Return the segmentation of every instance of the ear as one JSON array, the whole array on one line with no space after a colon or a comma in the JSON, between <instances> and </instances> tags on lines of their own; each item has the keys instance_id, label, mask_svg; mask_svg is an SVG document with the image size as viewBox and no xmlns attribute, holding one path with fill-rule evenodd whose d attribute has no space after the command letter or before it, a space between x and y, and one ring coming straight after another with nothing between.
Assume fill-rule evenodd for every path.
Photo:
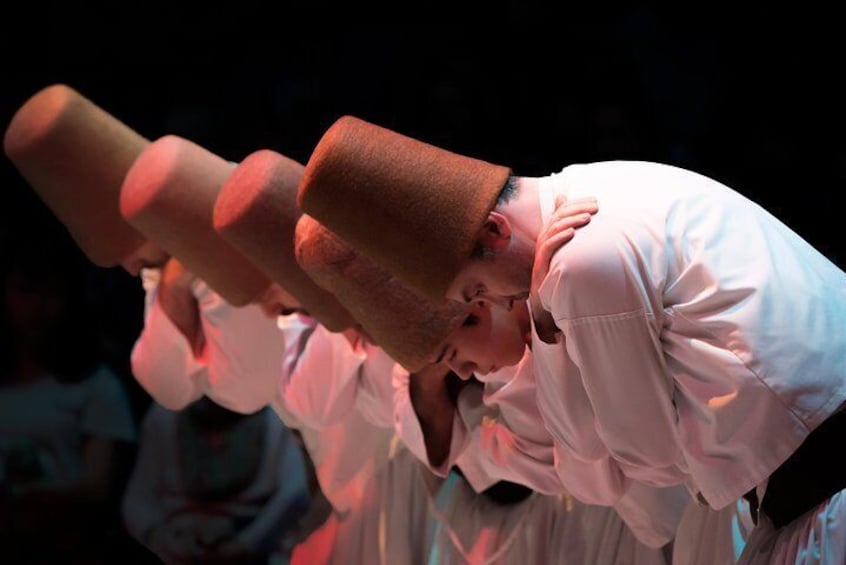
<instances>
[{"instance_id":1,"label":"ear","mask_svg":"<svg viewBox=\"0 0 846 565\"><path fill-rule=\"evenodd\" d=\"M506 247L510 241L512 230L509 220L502 214L495 211L491 211L480 229L479 233L478 242L484 249L488 249L495 252L500 251Z\"/></svg>"}]
</instances>

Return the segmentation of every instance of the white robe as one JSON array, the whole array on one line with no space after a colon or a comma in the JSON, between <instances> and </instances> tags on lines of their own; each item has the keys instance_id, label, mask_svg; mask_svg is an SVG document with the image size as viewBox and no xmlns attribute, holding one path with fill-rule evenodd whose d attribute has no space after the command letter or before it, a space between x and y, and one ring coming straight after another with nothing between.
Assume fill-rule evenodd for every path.
<instances>
[{"instance_id":1,"label":"white robe","mask_svg":"<svg viewBox=\"0 0 846 565\"><path fill-rule=\"evenodd\" d=\"M364 344L351 345L345 336L331 333L304 317L288 317L272 324L259 312L233 308L208 293L204 285L196 284L196 293L211 307L201 309L201 318L213 314L215 323L204 322L221 338L213 340L215 356L194 357L187 342L152 299L148 306L158 317L150 316L133 358L133 365L148 391L162 393L180 392L172 396L179 399L205 393L214 400L222 399L229 408L248 411L261 402L258 391L267 395L267 382L273 382L273 391L266 399L289 426L299 428L315 465L320 486L336 511L328 523L297 549L297 558L320 563L319 548L332 539L332 551L322 556L329 563L353 554L364 563L396 551L367 537L387 530L391 539L404 539L408 512L420 507L416 501L405 506L388 503L397 499L399 491L412 502L433 495L416 476L429 473L415 462L411 470L408 456L388 457L388 447L396 425L406 422L405 431L416 426L417 433L400 433L409 450L425 457L425 444L417 422L407 392L408 374L379 348ZM478 492L499 480L528 481L519 479L536 476L535 485L546 493L560 492L550 441L532 404L532 380L512 379L514 370L504 376L502 384L490 386L490 405L479 409L478 398L461 401L463 416L456 419L456 428L461 434L467 420L472 429L457 461ZM604 538L593 533L585 545L622 546L639 545L628 528L602 529ZM250 371L232 371L210 379L210 362L226 358L248 360L238 364L226 359L222 367L252 367ZM641 521L645 532L655 528L651 514L632 504L629 515ZM467 533L476 519L470 512L462 523L460 506L451 514L455 527ZM498 403L507 407L509 397L527 409L522 415L514 410L506 420L499 412ZM620 521L612 508L594 509L594 514L606 514L609 521ZM654 546L664 544L673 534L665 531L651 541ZM419 548L424 531L415 527L416 538L405 546ZM428 501L418 519L429 521ZM498 551L498 544L489 544L485 551L492 555ZM227 321L237 320L236 331L228 331ZM166 367L185 368L181 376ZM541 552L548 542L533 542ZM515 509L502 510L504 521ZM477 417L491 410L483 424ZM522 365L531 374L530 362Z\"/></svg>"},{"instance_id":2,"label":"white robe","mask_svg":"<svg viewBox=\"0 0 846 565\"><path fill-rule=\"evenodd\" d=\"M597 197L600 210L586 227L554 255L549 273L540 286L540 299L562 332L561 343L549 345L534 339L539 406L556 443L557 455L575 464L559 466L562 481L575 495L593 502L614 503L635 479L658 485L685 484L693 495L701 495L715 509L724 508L755 487L763 494L769 476L811 432L846 400L846 274L761 207L713 180L671 166L636 162L613 162L568 166L561 173L540 179L542 221L550 219L555 195ZM817 550L830 550L832 535L846 545L846 527L832 520L826 524L826 545L811 535ZM757 531L751 532L748 546L754 547Z\"/></svg>"}]
</instances>

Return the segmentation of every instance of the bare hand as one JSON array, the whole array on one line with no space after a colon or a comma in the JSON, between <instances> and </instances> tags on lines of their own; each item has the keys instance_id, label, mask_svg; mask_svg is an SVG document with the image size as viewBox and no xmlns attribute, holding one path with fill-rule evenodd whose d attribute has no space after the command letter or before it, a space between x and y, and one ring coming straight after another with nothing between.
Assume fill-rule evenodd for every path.
<instances>
[{"instance_id":1,"label":"bare hand","mask_svg":"<svg viewBox=\"0 0 846 565\"><path fill-rule=\"evenodd\" d=\"M163 524L156 528L153 532L150 539L150 544L155 551L160 554L162 553L180 559L188 559L201 556L204 551L193 533L190 529L172 526L173 525Z\"/></svg>"},{"instance_id":2,"label":"bare hand","mask_svg":"<svg viewBox=\"0 0 846 565\"><path fill-rule=\"evenodd\" d=\"M360 325L361 324L357 324L353 327L342 330L341 334L347 339L351 347L355 349L374 343L373 341Z\"/></svg>"},{"instance_id":3,"label":"bare hand","mask_svg":"<svg viewBox=\"0 0 846 565\"><path fill-rule=\"evenodd\" d=\"M232 538L219 545L211 553L211 561L217 560L226 561L234 561L240 559L244 559L255 555L255 553L237 538Z\"/></svg>"},{"instance_id":4,"label":"bare hand","mask_svg":"<svg viewBox=\"0 0 846 565\"><path fill-rule=\"evenodd\" d=\"M555 202L555 209L550 219L541 231L536 242L530 296L530 301L534 323L539 337L546 343L555 343L557 329L550 313L542 308L539 294L539 287L548 274L552 258L557 251L574 237L576 230L588 224L592 215L598 211L598 206L595 198L585 198L568 201L564 195L558 195Z\"/></svg>"},{"instance_id":5,"label":"bare hand","mask_svg":"<svg viewBox=\"0 0 846 565\"><path fill-rule=\"evenodd\" d=\"M162 269L162 275L160 285L171 288L180 290L189 291L192 283L197 277L185 268L183 264L175 258L172 257L167 261Z\"/></svg>"},{"instance_id":6,"label":"bare hand","mask_svg":"<svg viewBox=\"0 0 846 565\"><path fill-rule=\"evenodd\" d=\"M191 290L191 285L196 277L184 268L183 264L171 257L163 268L158 290L158 300L167 316L186 338L194 350L195 354L199 354L202 341L200 332L199 311L199 306L196 299Z\"/></svg>"}]
</instances>

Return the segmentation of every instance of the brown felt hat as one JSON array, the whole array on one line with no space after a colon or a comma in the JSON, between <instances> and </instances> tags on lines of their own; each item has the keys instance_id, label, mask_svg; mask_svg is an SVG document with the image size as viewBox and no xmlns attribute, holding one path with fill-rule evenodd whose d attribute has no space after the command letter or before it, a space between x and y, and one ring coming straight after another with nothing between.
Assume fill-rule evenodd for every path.
<instances>
[{"instance_id":1,"label":"brown felt hat","mask_svg":"<svg viewBox=\"0 0 846 565\"><path fill-rule=\"evenodd\" d=\"M213 226L213 209L220 188L235 168L234 164L183 138L170 135L157 139L140 155L127 174L120 193L120 208L124 217L145 236L182 262L188 270L195 274L233 306L242 306L258 298L270 286L270 280L229 244L218 235Z\"/></svg>"},{"instance_id":2,"label":"brown felt hat","mask_svg":"<svg viewBox=\"0 0 846 565\"><path fill-rule=\"evenodd\" d=\"M337 120L320 139L308 163L298 192L300 208L405 281L409 286L435 300L443 298L448 287L472 252L478 233L510 174L510 169L444 150L350 116Z\"/></svg>"},{"instance_id":3,"label":"brown felt hat","mask_svg":"<svg viewBox=\"0 0 846 565\"><path fill-rule=\"evenodd\" d=\"M126 173L139 154L150 142L67 85L57 84L45 88L33 95L15 113L4 135L4 151L34 191L64 225L77 244L93 263L103 267L110 267L118 264L144 243L144 237L123 220L118 207L120 187Z\"/></svg>"},{"instance_id":4,"label":"brown felt hat","mask_svg":"<svg viewBox=\"0 0 846 565\"><path fill-rule=\"evenodd\" d=\"M398 279L311 217L303 214L296 227L296 244L297 258L305 271L319 284L333 293L361 325L366 333L395 360L411 371L417 371L429 364L446 338L464 319L468 312L467 306L442 299L438 301L431 301L412 291Z\"/></svg>"},{"instance_id":5,"label":"brown felt hat","mask_svg":"<svg viewBox=\"0 0 846 565\"><path fill-rule=\"evenodd\" d=\"M294 297L307 312L331 331L341 331L354 325L355 321L333 295L320 287L302 270L296 260L294 248L295 227L301 214L296 204L297 188L304 169L301 164L273 151L261 149L244 159L226 181L218 194L214 210L214 226L220 235L262 271Z\"/></svg>"}]
</instances>

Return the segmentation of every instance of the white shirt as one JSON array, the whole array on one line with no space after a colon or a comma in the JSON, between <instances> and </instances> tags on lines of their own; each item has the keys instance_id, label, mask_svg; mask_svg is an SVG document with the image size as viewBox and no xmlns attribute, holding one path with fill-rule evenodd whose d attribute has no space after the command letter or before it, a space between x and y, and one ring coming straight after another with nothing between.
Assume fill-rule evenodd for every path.
<instances>
[{"instance_id":1,"label":"white shirt","mask_svg":"<svg viewBox=\"0 0 846 565\"><path fill-rule=\"evenodd\" d=\"M451 466L458 466L475 492L480 493L501 479L523 484L542 494L559 495L565 492L558 478L552 440L537 409L532 356L528 350L519 364L486 376L485 387L465 386L459 397L449 456L439 467L429 464L422 429L410 399L408 371L390 358L379 347L352 343L343 335L329 332L318 326L310 336L296 367L283 379L281 398L289 411L319 428L336 422L352 413L359 413L374 426L389 427L392 411L397 435L410 452L439 476L447 477ZM650 547L661 547L672 539L689 497L683 489L658 489L637 484L615 504L615 510L639 540ZM347 435L343 438L353 444L335 443L336 457L349 460L345 468L354 469L353 461L365 453L370 457L366 429ZM392 383L394 388L393 399L387 389Z\"/></svg>"},{"instance_id":2,"label":"white shirt","mask_svg":"<svg viewBox=\"0 0 846 565\"><path fill-rule=\"evenodd\" d=\"M287 410L307 427L322 428L336 424L353 411L357 411L375 427L393 428L392 406L393 394L391 376L396 364L382 349L361 340L352 345L344 334L330 332L321 325L316 325L292 368L278 380L278 393Z\"/></svg>"},{"instance_id":3,"label":"white shirt","mask_svg":"<svg viewBox=\"0 0 846 565\"><path fill-rule=\"evenodd\" d=\"M178 409L182 400L205 394L231 409L248 413L252 406L270 403L286 424L300 429L314 463L321 488L338 512L354 507L370 479L386 461L393 430L419 459L427 463L424 437L408 394L408 372L377 347L359 342L353 346L343 334L332 333L304 316L289 316L274 322L252 307L234 308L201 283L195 283L195 294L201 302L202 330L214 333L213 353L195 358L187 341L155 301L155 285L148 284L148 321L132 355L136 377L161 405ZM484 395L468 388L459 399L459 417L455 419L451 459L434 471L445 477L450 465L457 464L478 493L500 480L522 483L546 495L564 492L556 473L553 444L536 407L531 356L527 355L520 364L489 376ZM670 539L674 530L661 521L672 522L673 513L629 496L617 509L639 537L650 545L661 545ZM251 369L234 372L216 371L217 378L209 377L213 365L239 368L251 361ZM267 392L267 383L272 382L274 390ZM172 367L185 370L181 376Z\"/></svg>"},{"instance_id":4,"label":"white shirt","mask_svg":"<svg viewBox=\"0 0 846 565\"><path fill-rule=\"evenodd\" d=\"M484 386L466 385L459 394L453 428L449 455L441 465L431 468L437 474L445 478L452 465L459 465L469 483L479 493L501 479L522 484L544 494L558 495L564 491L554 469L554 457L551 438L544 428L536 404L531 354L527 352L517 366L504 368L487 376ZM395 408L398 434L417 456L428 464L422 430L410 399L407 373L398 372L395 376L396 395Z\"/></svg>"},{"instance_id":5,"label":"white shirt","mask_svg":"<svg viewBox=\"0 0 846 565\"><path fill-rule=\"evenodd\" d=\"M330 333L308 316L293 315L279 318L279 328L288 335L297 335L298 343L287 351L281 374L277 374L278 391L271 405L288 425L298 428L315 467L315 471L323 493L338 513L343 516L350 510L357 507L366 491L370 480L387 461L394 435L390 420L385 420L390 414L390 377L386 375L367 386L359 386L362 375L372 376L364 347L353 347L343 335ZM378 366L384 359L375 359L372 363ZM380 392L389 395L377 401ZM366 364L369 371L362 370Z\"/></svg>"},{"instance_id":6,"label":"white shirt","mask_svg":"<svg viewBox=\"0 0 846 565\"><path fill-rule=\"evenodd\" d=\"M317 325L293 368L280 381L280 400L293 417L316 429L338 424L355 412L373 427L393 430L415 456L428 465L424 436L409 394L409 373L377 346L360 342L352 344L344 335L330 332ZM561 487L554 470L552 444L534 405L534 389L524 385L521 379L513 379L518 368L509 368L502 371L501 382L491 384L490 395L495 389L508 388L502 395L513 399L512 404L522 405L530 416L512 424L522 426L522 434L515 433L499 419L496 400L483 405L480 391L466 388L459 397L459 417L455 418L450 457L433 471L445 478L450 467L457 464L475 489L480 492L500 480L520 482L544 493L560 493ZM520 366L528 369L526 379L532 379L531 362ZM366 441L363 434L358 441Z\"/></svg>"},{"instance_id":7,"label":"white shirt","mask_svg":"<svg viewBox=\"0 0 846 565\"><path fill-rule=\"evenodd\" d=\"M191 290L198 302L203 342L202 352L196 357L191 345L162 309L157 297L160 270L146 269L141 273L146 294L144 327L133 349L131 357L133 374L141 385L158 403L167 408L177 410L205 395L224 407L240 413L255 412L270 402L276 393L278 377L282 361L293 340L278 331L275 320L265 315L258 305L233 308L199 279L192 283Z\"/></svg>"},{"instance_id":8,"label":"white shirt","mask_svg":"<svg viewBox=\"0 0 846 565\"><path fill-rule=\"evenodd\" d=\"M750 200L707 177L665 165L637 162L610 162L571 166L540 181L542 220L548 221L557 193L573 198L592 196L599 200L599 214L553 257L549 274L540 286L540 299L563 333L562 344L546 345L535 339L539 407L561 453L602 471L593 476L562 476L562 480L613 502L633 478L660 485L684 483L719 510L763 482L846 397L846 275L790 229Z\"/></svg>"},{"instance_id":9,"label":"white shirt","mask_svg":"<svg viewBox=\"0 0 846 565\"><path fill-rule=\"evenodd\" d=\"M322 376L325 372L316 361L312 373L294 380L301 385L299 395L286 402L284 395L316 323L308 317L296 315L270 319L256 306L233 307L200 280L193 282L191 289L198 302L204 343L201 355L195 355L191 345L162 309L157 298L160 270L148 269L141 272L146 294L144 328L132 352L133 375L157 403L171 410L180 410L204 395L230 410L243 413L251 413L269 404L287 426L299 429L313 463L321 489L337 511L344 513L360 495L374 468L373 453L387 453L390 434L376 429L344 403L344 393L327 386ZM320 358L323 352L317 350L305 359ZM347 437L355 437L359 445L352 443ZM313 348L322 343L317 339Z\"/></svg>"},{"instance_id":10,"label":"white shirt","mask_svg":"<svg viewBox=\"0 0 846 565\"><path fill-rule=\"evenodd\" d=\"M485 376L484 387L468 386L460 392L449 455L443 464L431 470L444 477L452 465L458 465L475 491L479 493L501 479L525 485L542 494L556 496L570 494L559 479L559 467L569 462L558 458L552 438L545 427L537 406L532 353L528 349L517 366L503 368ZM624 495L611 505L641 542L651 547L660 547L672 540L679 520L690 498L683 488L656 488L634 482ZM423 442L422 432L412 408L406 392L398 394L397 413L399 434L408 445L416 447ZM428 464L424 445L411 451Z\"/></svg>"}]
</instances>

